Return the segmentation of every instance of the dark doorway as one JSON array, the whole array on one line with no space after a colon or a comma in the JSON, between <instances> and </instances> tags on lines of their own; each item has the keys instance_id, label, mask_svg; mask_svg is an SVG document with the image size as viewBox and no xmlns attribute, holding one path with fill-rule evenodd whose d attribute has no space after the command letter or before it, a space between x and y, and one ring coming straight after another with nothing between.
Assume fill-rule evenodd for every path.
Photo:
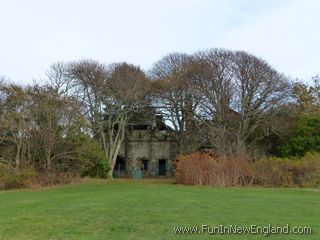
<instances>
[{"instance_id":1,"label":"dark doorway","mask_svg":"<svg viewBox=\"0 0 320 240\"><path fill-rule=\"evenodd\" d=\"M143 177L147 176L148 174L148 160L144 159L140 161L142 162L141 168Z\"/></svg>"},{"instance_id":2,"label":"dark doorway","mask_svg":"<svg viewBox=\"0 0 320 240\"><path fill-rule=\"evenodd\" d=\"M142 160L142 162L143 166L142 166L144 171L148 171L148 160Z\"/></svg>"},{"instance_id":3,"label":"dark doorway","mask_svg":"<svg viewBox=\"0 0 320 240\"><path fill-rule=\"evenodd\" d=\"M117 156L117 157L114 169L114 177L120 177L125 175L126 171L126 165L125 158L121 156Z\"/></svg>"},{"instance_id":4,"label":"dark doorway","mask_svg":"<svg viewBox=\"0 0 320 240\"><path fill-rule=\"evenodd\" d=\"M161 159L160 161L159 159L159 176L166 176L166 161L165 159Z\"/></svg>"}]
</instances>

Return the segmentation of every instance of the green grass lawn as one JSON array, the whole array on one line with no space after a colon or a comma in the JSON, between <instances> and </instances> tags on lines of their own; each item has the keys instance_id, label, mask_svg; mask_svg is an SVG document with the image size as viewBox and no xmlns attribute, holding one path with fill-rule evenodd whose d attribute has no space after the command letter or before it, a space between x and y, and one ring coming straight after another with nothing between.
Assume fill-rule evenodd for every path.
<instances>
[{"instance_id":1,"label":"green grass lawn","mask_svg":"<svg viewBox=\"0 0 320 240\"><path fill-rule=\"evenodd\" d=\"M94 180L76 185L37 190L0 191L0 239L103 239L131 239L135 240L146 239L263 239L320 239L320 192L308 189L273 189L251 188L220 188L174 185L167 181L153 180L131 181L127 180L101 181ZM288 224L292 226L311 226L314 234L308 235L271 235L267 237L260 235L228 235L196 234L182 235L174 234L173 226L200 226L204 225L217 226L221 224L230 225L249 226L253 224L263 226L270 224L274 226L280 226Z\"/></svg>"}]
</instances>

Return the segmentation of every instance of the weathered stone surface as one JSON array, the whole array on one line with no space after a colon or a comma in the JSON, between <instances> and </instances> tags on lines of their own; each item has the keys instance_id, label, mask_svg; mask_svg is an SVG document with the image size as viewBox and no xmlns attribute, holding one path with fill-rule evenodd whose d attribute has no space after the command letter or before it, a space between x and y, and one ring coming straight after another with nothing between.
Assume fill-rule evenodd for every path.
<instances>
[{"instance_id":1,"label":"weathered stone surface","mask_svg":"<svg viewBox=\"0 0 320 240\"><path fill-rule=\"evenodd\" d=\"M130 176L133 169L141 169L144 177L171 176L172 174L172 161L176 154L176 143L169 138L169 133L170 129L159 129L155 123L151 123L145 126L131 124L120 150L119 156L125 157L125 170L122 170L120 176L126 175ZM116 163L115 170L115 174L119 171L120 167Z\"/></svg>"}]
</instances>

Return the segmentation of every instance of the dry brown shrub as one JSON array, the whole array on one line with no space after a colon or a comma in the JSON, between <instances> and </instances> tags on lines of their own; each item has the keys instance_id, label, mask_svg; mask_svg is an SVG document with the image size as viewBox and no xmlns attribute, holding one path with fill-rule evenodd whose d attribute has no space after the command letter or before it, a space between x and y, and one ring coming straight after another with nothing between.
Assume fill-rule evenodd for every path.
<instances>
[{"instance_id":1,"label":"dry brown shrub","mask_svg":"<svg viewBox=\"0 0 320 240\"><path fill-rule=\"evenodd\" d=\"M243 157L236 157L200 152L195 152L188 155L184 155L177 158L175 162L175 174L177 183L187 184L192 185L204 185L221 186L225 186L248 185L252 183L253 176L253 172L251 166L247 160Z\"/></svg>"},{"instance_id":2,"label":"dry brown shrub","mask_svg":"<svg viewBox=\"0 0 320 240\"><path fill-rule=\"evenodd\" d=\"M284 186L288 187L292 186L309 187L316 187L320 185L320 153L314 153L308 152L304 157L300 158L294 158L290 159L284 158L275 158L277 157L258 159L253 165L255 173L254 182L255 185L266 186Z\"/></svg>"},{"instance_id":3,"label":"dry brown shrub","mask_svg":"<svg viewBox=\"0 0 320 240\"><path fill-rule=\"evenodd\" d=\"M51 171L41 172L37 171L31 167L18 169L6 164L0 164L0 190L10 189L29 188L37 188L58 185L69 184L75 181L79 177L76 173L66 172Z\"/></svg>"},{"instance_id":4,"label":"dry brown shrub","mask_svg":"<svg viewBox=\"0 0 320 240\"><path fill-rule=\"evenodd\" d=\"M47 172L38 173L37 177L33 179L29 183L27 187L30 188L37 188L51 186L69 184L73 182L80 177L76 174L69 172L45 171Z\"/></svg>"}]
</instances>

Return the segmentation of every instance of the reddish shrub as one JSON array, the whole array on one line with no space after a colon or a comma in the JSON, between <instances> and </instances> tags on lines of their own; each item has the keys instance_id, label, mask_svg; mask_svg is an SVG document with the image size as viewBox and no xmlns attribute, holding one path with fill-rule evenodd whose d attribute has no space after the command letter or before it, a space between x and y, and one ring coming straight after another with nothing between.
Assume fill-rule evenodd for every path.
<instances>
[{"instance_id":1,"label":"reddish shrub","mask_svg":"<svg viewBox=\"0 0 320 240\"><path fill-rule=\"evenodd\" d=\"M250 184L253 176L251 167L249 163L243 158L237 157L233 157L206 153L196 152L191 154L178 157L175 163L175 172L176 180L178 183L194 185L206 185L223 186L246 185Z\"/></svg>"}]
</instances>

